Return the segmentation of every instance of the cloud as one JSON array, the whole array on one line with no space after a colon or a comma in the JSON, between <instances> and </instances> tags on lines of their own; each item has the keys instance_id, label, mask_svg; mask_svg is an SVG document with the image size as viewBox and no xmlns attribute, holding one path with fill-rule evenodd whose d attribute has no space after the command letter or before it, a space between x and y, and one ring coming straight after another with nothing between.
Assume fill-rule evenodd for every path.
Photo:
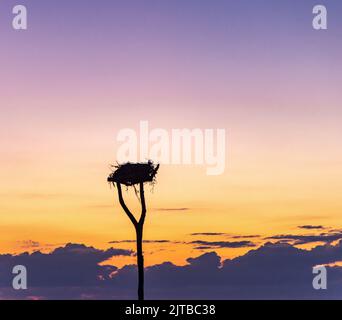
<instances>
[{"instance_id":1,"label":"cloud","mask_svg":"<svg viewBox=\"0 0 342 320\"><path fill-rule=\"evenodd\" d=\"M311 250L304 250L296 248L288 244L272 243L267 243L261 247L251 251L240 257L229 260L221 261L220 257L214 251L195 258L189 258L186 266L177 266L169 262L164 263L146 269L146 294L149 299L255 299L314 299L323 298L338 299L342 298L341 286L342 278L342 268L328 268L329 280L329 290L314 290L312 286L313 275L312 268L317 265L342 260L342 244L319 246ZM115 278L116 283L127 284L134 277L136 269L132 265L119 270Z\"/></svg>"},{"instance_id":2,"label":"cloud","mask_svg":"<svg viewBox=\"0 0 342 320\"><path fill-rule=\"evenodd\" d=\"M315 229L323 229L325 228L321 225L301 225L303 226L297 226L299 227L297 228L310 230Z\"/></svg>"},{"instance_id":3,"label":"cloud","mask_svg":"<svg viewBox=\"0 0 342 320\"><path fill-rule=\"evenodd\" d=\"M57 244L41 243L37 241L31 240L24 240L22 241L17 241L21 248L28 250L29 249L35 249L39 248L40 250L45 249L51 249L52 247L56 247L62 245L66 245L61 243Z\"/></svg>"},{"instance_id":4,"label":"cloud","mask_svg":"<svg viewBox=\"0 0 342 320\"><path fill-rule=\"evenodd\" d=\"M114 240L107 243L110 243L108 244L124 243L134 243L137 241L135 240ZM172 241L169 240L143 240L144 243L168 243Z\"/></svg>"},{"instance_id":5,"label":"cloud","mask_svg":"<svg viewBox=\"0 0 342 320\"><path fill-rule=\"evenodd\" d=\"M21 248L29 249L33 248L37 248L41 246L41 244L39 242L31 240L26 240L22 241L19 241Z\"/></svg>"},{"instance_id":6,"label":"cloud","mask_svg":"<svg viewBox=\"0 0 342 320\"><path fill-rule=\"evenodd\" d=\"M208 241L200 240L197 240L189 242L189 244L196 244L201 246L195 248L198 249L204 249L223 248L237 248L250 247L254 247L255 245L253 242L249 241L238 241L234 242L228 241Z\"/></svg>"},{"instance_id":7,"label":"cloud","mask_svg":"<svg viewBox=\"0 0 342 320\"><path fill-rule=\"evenodd\" d=\"M272 240L277 240L294 241L294 244L297 245L310 243L317 242L321 242L330 243L334 241L342 239L342 232L340 231L341 232L322 233L318 235L295 235L291 234L279 235L268 237L265 239Z\"/></svg>"},{"instance_id":8,"label":"cloud","mask_svg":"<svg viewBox=\"0 0 342 320\"><path fill-rule=\"evenodd\" d=\"M231 237L234 239L247 239L254 238L258 238L261 236L259 235L239 235Z\"/></svg>"},{"instance_id":9,"label":"cloud","mask_svg":"<svg viewBox=\"0 0 342 320\"><path fill-rule=\"evenodd\" d=\"M146 299L324 299L341 299L342 267L328 267L328 290L313 290L312 283L313 276L312 271L313 266L330 264L337 261L342 261L342 241L334 245L326 244L307 250L297 248L290 244L278 243L268 243L239 257L222 261L219 255L214 252L209 252L199 256L188 258L185 266L177 266L170 262L165 262L145 269ZM114 255L130 255L131 251L116 249L101 250L78 244L70 244L59 248L48 254L38 252L31 254L25 253L17 256L11 255L0 255L0 298L7 298L82 299L136 299L136 265L127 265L120 269L114 266L98 264ZM28 290L18 292L11 288L9 278L11 267L16 264L22 264L27 266L30 281Z\"/></svg>"},{"instance_id":10,"label":"cloud","mask_svg":"<svg viewBox=\"0 0 342 320\"><path fill-rule=\"evenodd\" d=\"M117 268L113 266L99 266L100 263L114 256L118 256L122 255L127 256L132 255L133 251L127 250L110 248L106 250L96 249L92 247L88 247L82 244L72 244L70 243L62 247L57 248L50 253L42 253L39 251L32 253L23 253L19 255L0 255L0 285L6 285L10 279L9 275L12 275L11 271L14 265L23 265L27 268L31 286L38 287L71 286L83 286L87 284L94 284L97 278L108 278Z\"/></svg>"},{"instance_id":11,"label":"cloud","mask_svg":"<svg viewBox=\"0 0 342 320\"><path fill-rule=\"evenodd\" d=\"M225 236L234 239L243 239L258 238L261 236L259 235L232 235L228 233L216 232L201 232L197 233L191 233L190 236Z\"/></svg>"}]
</instances>

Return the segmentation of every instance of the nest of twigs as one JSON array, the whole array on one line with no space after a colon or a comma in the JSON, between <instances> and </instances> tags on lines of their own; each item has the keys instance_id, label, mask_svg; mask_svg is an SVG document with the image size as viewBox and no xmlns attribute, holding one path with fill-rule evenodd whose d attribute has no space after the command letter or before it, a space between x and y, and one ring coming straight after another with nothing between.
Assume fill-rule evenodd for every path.
<instances>
[{"instance_id":1,"label":"nest of twigs","mask_svg":"<svg viewBox=\"0 0 342 320\"><path fill-rule=\"evenodd\" d=\"M146 163L131 163L129 162L124 164L120 164L113 166L114 170L108 177L107 181L113 184L117 183L122 184L126 186L134 186L138 184L147 182L154 183L159 168L159 164L154 164L151 160Z\"/></svg>"}]
</instances>

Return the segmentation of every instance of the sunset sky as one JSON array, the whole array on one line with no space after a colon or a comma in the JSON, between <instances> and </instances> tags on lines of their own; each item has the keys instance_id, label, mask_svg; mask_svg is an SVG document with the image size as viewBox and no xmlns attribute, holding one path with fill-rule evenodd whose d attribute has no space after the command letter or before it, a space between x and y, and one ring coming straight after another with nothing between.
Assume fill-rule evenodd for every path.
<instances>
[{"instance_id":1,"label":"sunset sky","mask_svg":"<svg viewBox=\"0 0 342 320\"><path fill-rule=\"evenodd\" d=\"M152 128L174 129L181 128L224 128L227 133L226 171L222 176L206 176L206 166L190 165L162 165L155 187L146 186L148 213L145 228L145 260L147 266L169 260L181 266L188 259L213 250L209 244L207 250L192 241L224 242L250 241L258 248L268 237L285 234L314 234L317 230L297 228L304 225L322 226L330 230L342 228L342 131L341 127L342 75L342 3L338 1L319 1L328 7L328 31L317 31L312 28L312 9L317 1L287 1L155 0L81 1L51 0L19 1L28 8L28 31L14 31L11 26L12 10L17 1L0 1L0 138L0 253L17 253L39 249L48 252L67 243L79 243L103 249L111 247L134 250L134 243L118 241L135 239L133 227L119 205L115 189L110 187L106 181L120 144L116 140L117 131L124 128L138 128L140 121L147 120ZM227 248L219 244L215 250L222 258L231 258L247 253L252 247ZM136 262L133 256L113 257L116 267ZM123 192L132 210L139 208L134 191ZM154 240L169 240L161 243Z\"/></svg>"}]
</instances>

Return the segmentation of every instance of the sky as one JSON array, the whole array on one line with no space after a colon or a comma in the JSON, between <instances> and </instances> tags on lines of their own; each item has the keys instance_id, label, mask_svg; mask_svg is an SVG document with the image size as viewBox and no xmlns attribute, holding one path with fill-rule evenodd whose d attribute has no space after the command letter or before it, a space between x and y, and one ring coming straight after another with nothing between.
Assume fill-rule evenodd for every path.
<instances>
[{"instance_id":1,"label":"sky","mask_svg":"<svg viewBox=\"0 0 342 320\"><path fill-rule=\"evenodd\" d=\"M148 214L145 227L145 264L150 267L170 261L177 266L187 265L190 258L214 251L222 259L235 259L271 241L289 241L293 248L310 249L319 244L326 244L331 239L294 243L296 236L318 236L337 233L336 242L342 227L341 211L342 167L341 111L342 51L342 2L330 0L319 1L328 8L328 30L318 32L312 28L312 9L317 1L223 0L208 1L183 0L163 1L149 0L83 1L49 0L21 1L28 9L28 31L14 31L11 26L12 10L17 1L5 0L0 2L0 143L0 253L20 254L37 250L47 253L72 243L105 250L112 246L124 250L134 250L134 229L117 202L116 190L106 182L111 164L116 164L117 134L123 128L138 128L140 120L148 120L151 128L175 129L180 128L224 128L227 134L226 171L220 176L207 176L203 165L161 165L156 185L146 187ZM133 254L107 257L118 269L136 262ZM133 211L139 207L133 191L129 189L124 195Z\"/></svg>"}]
</instances>

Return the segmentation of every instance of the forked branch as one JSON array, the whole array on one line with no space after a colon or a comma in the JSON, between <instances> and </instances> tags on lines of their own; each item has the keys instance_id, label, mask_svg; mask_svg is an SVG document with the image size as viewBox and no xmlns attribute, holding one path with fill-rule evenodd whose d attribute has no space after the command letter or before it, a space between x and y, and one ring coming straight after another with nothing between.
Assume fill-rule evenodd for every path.
<instances>
[{"instance_id":1,"label":"forked branch","mask_svg":"<svg viewBox=\"0 0 342 320\"><path fill-rule=\"evenodd\" d=\"M134 216L130 211L126 205L123 198L122 193L121 185L120 183L116 183L118 189L118 193L119 199L120 204L131 221L136 228L138 224L138 223Z\"/></svg>"}]
</instances>

